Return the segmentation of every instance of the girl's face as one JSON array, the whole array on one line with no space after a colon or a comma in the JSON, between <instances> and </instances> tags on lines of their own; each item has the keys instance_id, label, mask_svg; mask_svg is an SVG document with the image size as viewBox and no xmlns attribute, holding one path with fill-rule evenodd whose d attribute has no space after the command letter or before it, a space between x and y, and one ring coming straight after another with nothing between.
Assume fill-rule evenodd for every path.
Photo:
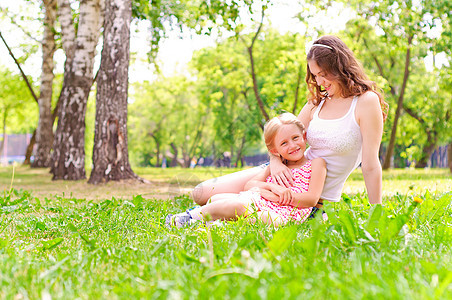
<instances>
[{"instance_id":1,"label":"girl's face","mask_svg":"<svg viewBox=\"0 0 452 300\"><path fill-rule=\"evenodd\" d=\"M304 157L304 152L306 148L306 143L303 135L300 129L297 125L293 124L283 124L276 134L273 142L275 147L270 151L276 155L281 155L285 159L289 161L294 162L298 161Z\"/></svg>"},{"instance_id":2,"label":"girl's face","mask_svg":"<svg viewBox=\"0 0 452 300\"><path fill-rule=\"evenodd\" d=\"M308 63L309 69L315 78L316 81L318 86L321 86L327 91L329 96L331 97L336 94L336 96L340 96L340 88L337 82L333 80L331 80L326 77L327 75L318 65L314 60L309 60Z\"/></svg>"}]
</instances>

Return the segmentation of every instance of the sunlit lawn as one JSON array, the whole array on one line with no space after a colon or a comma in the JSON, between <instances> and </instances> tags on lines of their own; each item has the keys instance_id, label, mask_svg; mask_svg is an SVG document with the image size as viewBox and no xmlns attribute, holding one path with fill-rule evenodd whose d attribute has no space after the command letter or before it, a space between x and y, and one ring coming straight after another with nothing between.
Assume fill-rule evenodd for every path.
<instances>
[{"instance_id":1,"label":"sunlit lawn","mask_svg":"<svg viewBox=\"0 0 452 300\"><path fill-rule=\"evenodd\" d=\"M0 169L0 299L91 299L104 298L221 299L225 298L246 299L452 299L452 264L451 253L452 231L452 180L448 170L392 170L383 174L385 202L384 206L369 207L360 171L353 173L344 190L346 194L340 204L326 206L330 221L315 220L302 224L276 229L242 220L208 228L202 225L181 229L168 229L162 225L166 214L183 210L193 205L192 199L184 195L198 182L234 171L230 169L134 169L138 174L151 182L147 185L127 182L93 186L83 182L52 182L47 170L35 170L16 166L14 178L12 167Z\"/></svg>"},{"instance_id":2,"label":"sunlit lawn","mask_svg":"<svg viewBox=\"0 0 452 300\"><path fill-rule=\"evenodd\" d=\"M144 179L149 180L148 184L129 182L118 183L114 182L96 186L87 184L86 180L76 181L52 181L48 169L32 169L22 166L16 166L13 179L13 167L9 167L0 167L0 190L9 188L12 180L14 188L30 191L36 196L50 197L55 195L67 197L83 198L89 200L109 199L113 197L130 199L133 195L141 195L146 198L168 199L181 194L188 194L195 185L205 180L232 173L242 169L224 168L196 168L192 169L178 168L134 168L135 172ZM396 169L383 172L383 195L390 197L396 194L416 193L421 194L428 190L433 193L444 193L452 190L452 175L448 169ZM352 195L365 192L365 185L362 177L361 170L357 169L346 182L344 189L344 193ZM86 175L89 176L89 169Z\"/></svg>"}]
</instances>

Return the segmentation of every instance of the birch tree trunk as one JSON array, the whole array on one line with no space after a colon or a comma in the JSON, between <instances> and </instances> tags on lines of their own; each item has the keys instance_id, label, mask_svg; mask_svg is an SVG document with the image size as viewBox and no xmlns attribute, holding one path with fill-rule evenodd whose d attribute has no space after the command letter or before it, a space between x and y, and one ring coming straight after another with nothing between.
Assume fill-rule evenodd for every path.
<instances>
[{"instance_id":1,"label":"birch tree trunk","mask_svg":"<svg viewBox=\"0 0 452 300\"><path fill-rule=\"evenodd\" d=\"M72 17L72 10L70 6L69 0L58 0L58 11L59 21L61 25L62 39L62 46L66 56L65 66L65 70L71 66L74 53L74 44L76 36L75 35L75 30Z\"/></svg>"},{"instance_id":2,"label":"birch tree trunk","mask_svg":"<svg viewBox=\"0 0 452 300\"><path fill-rule=\"evenodd\" d=\"M127 109L130 33L131 11L132 7L131 0L111 0L106 2L104 32L104 41L100 68L97 81L96 112L95 131L93 155L93 162L94 166L88 183L96 184L112 180L131 179L140 179L131 169L128 156L127 125Z\"/></svg>"},{"instance_id":3,"label":"birch tree trunk","mask_svg":"<svg viewBox=\"0 0 452 300\"><path fill-rule=\"evenodd\" d=\"M53 57L56 49L55 46L55 41L54 26L56 18L56 10L57 0L44 0L45 11L44 28L44 34L42 44L42 68L40 94L38 101L39 111L39 119L36 134L36 140L37 148L32 165L33 168L50 167L50 151L52 146L53 140L52 116L51 107L54 75L53 71L54 67L54 62Z\"/></svg>"},{"instance_id":4,"label":"birch tree trunk","mask_svg":"<svg viewBox=\"0 0 452 300\"><path fill-rule=\"evenodd\" d=\"M99 0L80 0L80 16L77 34L75 41L73 57L71 62L65 64L65 73L63 87L60 97L60 107L58 115L58 124L55 136L54 142L51 171L54 179L74 180L85 179L85 116L88 97L91 86L93 82L93 66L95 53L95 49L99 37L101 5Z\"/></svg>"}]
</instances>

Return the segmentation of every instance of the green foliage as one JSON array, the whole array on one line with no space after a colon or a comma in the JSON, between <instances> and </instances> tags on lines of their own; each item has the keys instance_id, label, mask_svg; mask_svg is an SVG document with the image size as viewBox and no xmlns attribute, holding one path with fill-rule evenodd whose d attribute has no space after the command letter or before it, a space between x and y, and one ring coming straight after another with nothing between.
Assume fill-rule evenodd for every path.
<instances>
[{"instance_id":1,"label":"green foliage","mask_svg":"<svg viewBox=\"0 0 452 300\"><path fill-rule=\"evenodd\" d=\"M209 109L195 97L195 84L187 78L180 76L170 78L162 78L152 83L146 82L134 84L132 97L134 101L129 104L130 110L129 124L131 157L134 162L144 166L152 164L160 166L157 159L159 154L172 161L177 153L177 158L183 166L188 166L193 156L203 154L199 152L199 146L205 142L206 136Z\"/></svg>"},{"instance_id":2,"label":"green foliage","mask_svg":"<svg viewBox=\"0 0 452 300\"><path fill-rule=\"evenodd\" d=\"M234 156L242 146L248 148L261 139L261 120L255 99L252 94L251 81L247 68L248 62L244 46L235 39L231 38L214 48L202 49L195 53L191 63L196 79L195 83L198 87L198 96L201 102L210 109L214 135L213 143L218 154L228 151Z\"/></svg>"},{"instance_id":3,"label":"green foliage","mask_svg":"<svg viewBox=\"0 0 452 300\"><path fill-rule=\"evenodd\" d=\"M407 97L404 105L406 110L410 110L401 121L400 125L402 129L399 133L398 138L398 143L403 145L405 149L406 158L416 161L423 159L428 159L423 156L430 154L425 152L425 146L432 144L444 145L448 143L452 140L450 133L452 129L452 90L448 87L452 83L450 73L444 69L435 69L430 72L425 71L421 76L421 72L413 74L407 90Z\"/></svg>"},{"instance_id":4,"label":"green foliage","mask_svg":"<svg viewBox=\"0 0 452 300\"><path fill-rule=\"evenodd\" d=\"M185 166L193 156L202 156L213 155L219 158L223 152L230 152L234 160L240 160L241 156L252 151L265 151L261 140L263 120L253 92L251 76L249 72L249 60L245 44L233 36L213 47L196 51L190 64L193 74L189 76L176 76L169 78L162 77L151 83L145 82L134 85L129 120L131 155L132 161L141 165L157 165L156 155L160 154L170 160L169 150L174 156L176 146ZM305 101L306 87L303 83L305 75L305 66L304 39L296 35L288 34L282 35L271 29L263 31L256 43L256 68L260 92L267 108L273 116L285 111L299 111ZM298 94L298 103L294 102Z\"/></svg>"},{"instance_id":5,"label":"green foliage","mask_svg":"<svg viewBox=\"0 0 452 300\"><path fill-rule=\"evenodd\" d=\"M32 132L37 121L38 116L37 105L30 93L25 83L20 75L16 75L4 68L0 66L0 83L1 87L0 94L0 111L1 133L3 133L3 126L5 125L7 134L27 133Z\"/></svg>"},{"instance_id":6,"label":"green foliage","mask_svg":"<svg viewBox=\"0 0 452 300\"><path fill-rule=\"evenodd\" d=\"M220 0L215 1L199 0L162 0L156 1L136 0L132 2L132 11L133 17L139 20L146 20L150 22L149 30L151 45L151 51L149 54L150 61L153 62L157 53L160 40L165 37L169 29L188 29L200 34L210 34L213 29L219 26L226 30L231 30L235 28L239 15L239 7L250 7L253 1L247 0L232 1Z\"/></svg>"}]
</instances>

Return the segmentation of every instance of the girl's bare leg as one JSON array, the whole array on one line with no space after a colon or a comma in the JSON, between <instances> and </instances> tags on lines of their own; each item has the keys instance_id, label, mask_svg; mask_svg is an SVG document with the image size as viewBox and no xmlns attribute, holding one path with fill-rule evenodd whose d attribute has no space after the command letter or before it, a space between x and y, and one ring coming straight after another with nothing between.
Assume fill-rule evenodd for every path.
<instances>
[{"instance_id":1,"label":"girl's bare leg","mask_svg":"<svg viewBox=\"0 0 452 300\"><path fill-rule=\"evenodd\" d=\"M214 195L208 200L207 204L218 201L223 200L233 200L237 198L238 197L238 193L222 193Z\"/></svg>"},{"instance_id":2,"label":"girl's bare leg","mask_svg":"<svg viewBox=\"0 0 452 300\"><path fill-rule=\"evenodd\" d=\"M262 171L262 167L256 167L254 168L248 169L208 180L197 185L192 192L192 196L195 202L200 205L205 205L210 198L214 195L221 193L238 193L244 190L244 187L246 183L260 172Z\"/></svg>"},{"instance_id":3,"label":"girl's bare leg","mask_svg":"<svg viewBox=\"0 0 452 300\"><path fill-rule=\"evenodd\" d=\"M267 211L258 211L257 214L260 220L265 223L269 225L272 225L276 227L283 224L282 219L278 214L269 212Z\"/></svg>"},{"instance_id":4,"label":"girl's bare leg","mask_svg":"<svg viewBox=\"0 0 452 300\"><path fill-rule=\"evenodd\" d=\"M247 213L252 202L252 199L240 199L236 194L235 198L231 197L213 202L206 205L201 208L201 215L205 216L209 215L212 220L222 219L223 220L233 220L237 219L237 216L241 216Z\"/></svg>"}]
</instances>

